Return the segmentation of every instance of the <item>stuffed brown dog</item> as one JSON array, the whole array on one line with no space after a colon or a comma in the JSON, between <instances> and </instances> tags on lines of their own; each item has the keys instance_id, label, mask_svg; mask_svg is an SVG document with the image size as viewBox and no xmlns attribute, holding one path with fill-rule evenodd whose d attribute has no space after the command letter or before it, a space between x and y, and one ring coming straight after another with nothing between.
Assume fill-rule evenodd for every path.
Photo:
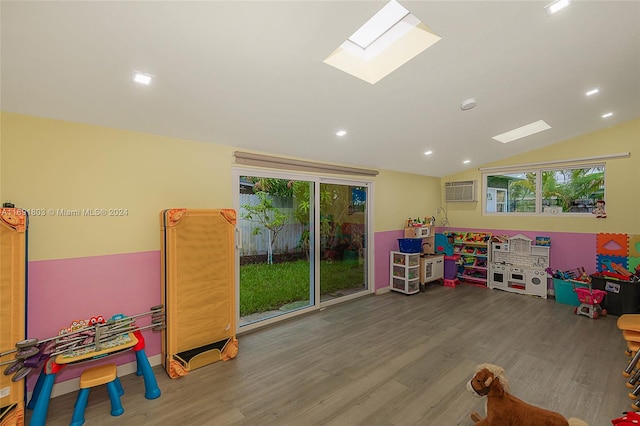
<instances>
[{"instance_id":1,"label":"stuffed brown dog","mask_svg":"<svg viewBox=\"0 0 640 426\"><path fill-rule=\"evenodd\" d=\"M574 418L567 419L558 413L533 406L522 401L509 393L509 385L503 368L492 364L480 364L474 376L467 384L467 389L475 396L480 397L487 396L486 407L486 415L484 419L475 412L470 415L476 426L588 426L587 422Z\"/></svg>"}]
</instances>

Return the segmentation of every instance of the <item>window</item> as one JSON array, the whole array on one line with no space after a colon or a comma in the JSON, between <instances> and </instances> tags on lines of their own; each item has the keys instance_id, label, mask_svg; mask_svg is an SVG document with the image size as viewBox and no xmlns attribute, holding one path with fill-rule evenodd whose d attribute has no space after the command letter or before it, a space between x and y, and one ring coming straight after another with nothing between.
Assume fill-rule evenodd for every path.
<instances>
[{"instance_id":1,"label":"window","mask_svg":"<svg viewBox=\"0 0 640 426\"><path fill-rule=\"evenodd\" d=\"M483 174L484 185L486 189L485 202L485 213L492 213L499 214L504 213L553 214L589 214L593 211L597 200L604 200L605 196L604 174L606 169L603 164L587 166L556 168L544 168L529 170L487 173Z\"/></svg>"}]
</instances>

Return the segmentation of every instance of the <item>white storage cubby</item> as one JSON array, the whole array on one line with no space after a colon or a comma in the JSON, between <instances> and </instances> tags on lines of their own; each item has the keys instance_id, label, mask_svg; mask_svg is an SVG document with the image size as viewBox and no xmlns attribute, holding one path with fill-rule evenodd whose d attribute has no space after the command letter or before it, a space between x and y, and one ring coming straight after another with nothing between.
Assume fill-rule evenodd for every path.
<instances>
[{"instance_id":1,"label":"white storage cubby","mask_svg":"<svg viewBox=\"0 0 640 426\"><path fill-rule=\"evenodd\" d=\"M405 253L394 251L390 251L390 289L399 292L406 294L413 294L419 292L420 288L420 253Z\"/></svg>"}]
</instances>

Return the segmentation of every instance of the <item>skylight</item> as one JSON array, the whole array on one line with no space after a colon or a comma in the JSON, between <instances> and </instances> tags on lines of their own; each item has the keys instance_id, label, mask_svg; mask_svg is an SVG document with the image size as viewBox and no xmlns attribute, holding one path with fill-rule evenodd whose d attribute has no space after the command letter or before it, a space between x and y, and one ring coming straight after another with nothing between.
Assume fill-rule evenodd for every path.
<instances>
[{"instance_id":1,"label":"skylight","mask_svg":"<svg viewBox=\"0 0 640 426\"><path fill-rule=\"evenodd\" d=\"M153 77L149 74L142 73L137 71L135 71L134 76L134 82L146 85L150 85L152 81Z\"/></svg>"},{"instance_id":2,"label":"skylight","mask_svg":"<svg viewBox=\"0 0 640 426\"><path fill-rule=\"evenodd\" d=\"M347 73L373 84L380 80L438 41L440 37L433 33L430 29L395 0L391 0L384 7L338 47L324 62Z\"/></svg>"},{"instance_id":3,"label":"skylight","mask_svg":"<svg viewBox=\"0 0 640 426\"><path fill-rule=\"evenodd\" d=\"M529 124L512 130L498 135L491 138L503 143L508 143L534 134L552 128L547 123L542 120L540 120Z\"/></svg>"},{"instance_id":4,"label":"skylight","mask_svg":"<svg viewBox=\"0 0 640 426\"><path fill-rule=\"evenodd\" d=\"M557 0L550 3L545 6L545 9L548 15L552 15L568 6L571 2L568 0Z\"/></svg>"},{"instance_id":5,"label":"skylight","mask_svg":"<svg viewBox=\"0 0 640 426\"><path fill-rule=\"evenodd\" d=\"M374 42L393 27L406 16L410 13L408 10L395 1L391 1L371 18L351 36L347 39L362 49L366 49Z\"/></svg>"}]
</instances>

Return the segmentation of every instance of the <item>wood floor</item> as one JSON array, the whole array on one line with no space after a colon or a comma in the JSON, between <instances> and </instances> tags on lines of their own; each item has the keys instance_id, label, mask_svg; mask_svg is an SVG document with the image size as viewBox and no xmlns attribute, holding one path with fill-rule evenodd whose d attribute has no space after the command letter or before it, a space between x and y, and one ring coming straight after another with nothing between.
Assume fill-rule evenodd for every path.
<instances>
[{"instance_id":1,"label":"wood floor","mask_svg":"<svg viewBox=\"0 0 640 426\"><path fill-rule=\"evenodd\" d=\"M514 395L527 402L586 420L592 426L604 426L629 409L631 403L622 373L628 359L624 354L625 346L613 315L595 320L574 314L570 306L532 297L464 285L454 288L433 286L424 293L408 296L397 293L369 296L239 336L239 353L236 359L203 367L173 381L158 367L154 368L163 395L155 400L145 400L142 379L134 375L122 377L124 414L119 417L110 417L108 398L104 387L92 390L86 414L86 425L297 425L473 425L468 414L474 410L484 413L484 399L472 396L464 387L478 363L489 362L505 367ZM71 419L76 392L55 398L51 401L47 425L68 425Z\"/></svg>"}]
</instances>

